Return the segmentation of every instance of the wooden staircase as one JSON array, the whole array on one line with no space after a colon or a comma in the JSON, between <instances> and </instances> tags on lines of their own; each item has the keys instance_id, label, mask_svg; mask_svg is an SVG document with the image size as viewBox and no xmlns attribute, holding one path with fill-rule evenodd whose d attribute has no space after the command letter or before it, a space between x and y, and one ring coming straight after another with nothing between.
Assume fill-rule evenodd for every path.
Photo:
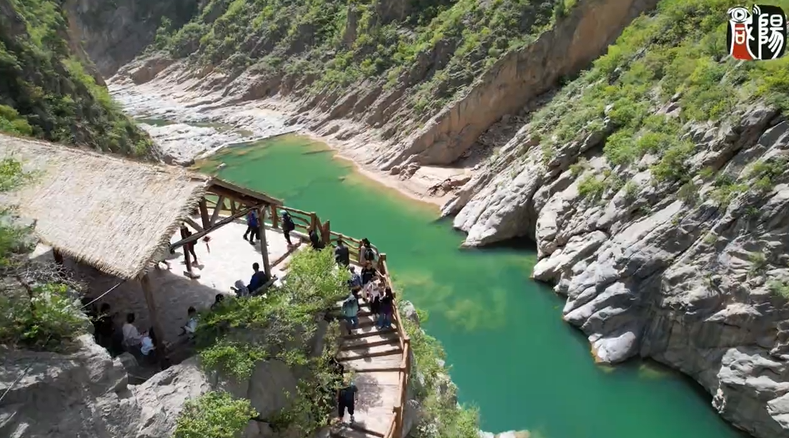
<instances>
[{"instance_id":1,"label":"wooden staircase","mask_svg":"<svg viewBox=\"0 0 789 438\"><path fill-rule=\"evenodd\" d=\"M358 393L355 409L355 423L348 424L349 417L346 413L345 423L335 426L331 429L330 436L337 438L392 438L396 409L401 403L401 376L404 371L404 362L403 345L400 333L395 321L390 329L379 330L367 304L362 299L359 315L359 326L348 334L344 333L340 350L336 359L348 370L353 370Z\"/></svg>"}]
</instances>

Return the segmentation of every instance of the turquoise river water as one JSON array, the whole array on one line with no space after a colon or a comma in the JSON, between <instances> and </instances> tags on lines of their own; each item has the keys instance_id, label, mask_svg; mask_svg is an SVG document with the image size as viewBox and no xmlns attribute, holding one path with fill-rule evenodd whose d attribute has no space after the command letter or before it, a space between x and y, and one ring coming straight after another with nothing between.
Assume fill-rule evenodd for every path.
<instances>
[{"instance_id":1,"label":"turquoise river water","mask_svg":"<svg viewBox=\"0 0 789 438\"><path fill-rule=\"evenodd\" d=\"M453 230L449 221L438 219L438 209L409 199L354 172L352 164L335 159L324 145L302 137L285 136L248 146L228 148L200 166L203 171L214 172L219 163L227 164L218 172L221 177L280 197L291 207L317 212L322 220L330 219L333 230L358 237L367 237L388 255L389 264L403 295L430 315L423 327L443 343L454 382L458 385L460 401L480 407L482 429L494 432L528 429L534 438L741 438L741 434L722 421L710 406L710 397L688 380L655 365L639 362L613 368L594 365L588 343L581 333L561 320L562 301L550 288L530 280L529 275L537 257L532 245L525 242L514 246L480 250L459 250L464 235Z\"/></svg>"}]
</instances>

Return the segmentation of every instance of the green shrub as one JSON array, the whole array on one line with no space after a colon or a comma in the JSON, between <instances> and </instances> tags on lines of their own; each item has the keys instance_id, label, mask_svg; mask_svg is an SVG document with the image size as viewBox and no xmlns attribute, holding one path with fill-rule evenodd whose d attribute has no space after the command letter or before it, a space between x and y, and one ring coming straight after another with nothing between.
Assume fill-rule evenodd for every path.
<instances>
[{"instance_id":1,"label":"green shrub","mask_svg":"<svg viewBox=\"0 0 789 438\"><path fill-rule=\"evenodd\" d=\"M684 203L690 206L695 206L698 200L698 189L693 183L687 183L682 185L677 193L677 197Z\"/></svg>"},{"instance_id":2,"label":"green shrub","mask_svg":"<svg viewBox=\"0 0 789 438\"><path fill-rule=\"evenodd\" d=\"M267 356L265 351L254 346L241 344L222 339L215 344L205 348L200 351L200 358L203 365L210 369L214 369L228 374L238 379L249 378L257 361L264 360Z\"/></svg>"},{"instance_id":3,"label":"green shrub","mask_svg":"<svg viewBox=\"0 0 789 438\"><path fill-rule=\"evenodd\" d=\"M775 279L777 280L772 280L768 282L768 288L770 292L785 299L789 299L789 282L779 280Z\"/></svg>"},{"instance_id":4,"label":"green shrub","mask_svg":"<svg viewBox=\"0 0 789 438\"><path fill-rule=\"evenodd\" d=\"M687 161L693 154L695 147L693 143L689 142L680 142L668 148L658 163L651 168L652 175L658 181L688 181L691 176L689 170Z\"/></svg>"},{"instance_id":5,"label":"green shrub","mask_svg":"<svg viewBox=\"0 0 789 438\"><path fill-rule=\"evenodd\" d=\"M714 188L710 194L710 198L719 204L720 207L724 208L728 207L731 201L739 195L748 191L748 185L742 183L738 183L733 177L727 174L719 174L714 183Z\"/></svg>"},{"instance_id":6,"label":"green shrub","mask_svg":"<svg viewBox=\"0 0 789 438\"><path fill-rule=\"evenodd\" d=\"M19 291L9 296L0 296L0 306L4 309L0 318L0 343L15 344L35 349L56 349L62 346L67 342L86 332L86 318L81 314L74 297L69 295L68 285L55 283L46 283L34 286L24 285L23 288L30 287L26 294ZM7 239L7 229L0 229L0 241Z\"/></svg>"},{"instance_id":7,"label":"green shrub","mask_svg":"<svg viewBox=\"0 0 789 438\"><path fill-rule=\"evenodd\" d=\"M746 178L756 180L753 184L753 188L759 192L766 192L774 187L776 179L786 174L788 160L784 157L776 157L769 160L760 160L752 164L749 170L746 174Z\"/></svg>"},{"instance_id":8,"label":"green shrub","mask_svg":"<svg viewBox=\"0 0 789 438\"><path fill-rule=\"evenodd\" d=\"M624 191L624 196L626 200L631 201L636 199L640 190L638 185L632 181L628 181L623 187Z\"/></svg>"},{"instance_id":9,"label":"green shrub","mask_svg":"<svg viewBox=\"0 0 789 438\"><path fill-rule=\"evenodd\" d=\"M588 175L579 182L578 187L579 194L583 199L587 199L593 201L599 201L602 197L608 187L606 179L600 178L594 175Z\"/></svg>"},{"instance_id":10,"label":"green shrub","mask_svg":"<svg viewBox=\"0 0 789 438\"><path fill-rule=\"evenodd\" d=\"M759 275L765 272L768 266L768 262L766 257L764 253L760 252L752 252L748 254L748 259L751 265L749 269L749 274L753 276Z\"/></svg>"},{"instance_id":11,"label":"green shrub","mask_svg":"<svg viewBox=\"0 0 789 438\"><path fill-rule=\"evenodd\" d=\"M187 401L176 422L175 438L240 438L250 419L257 416L257 412L252 407L250 401L246 399L236 399L226 392L210 391L195 399Z\"/></svg>"},{"instance_id":12,"label":"green shrub","mask_svg":"<svg viewBox=\"0 0 789 438\"><path fill-rule=\"evenodd\" d=\"M0 105L0 131L12 134L27 136L33 135L33 130L27 120L21 117L18 112L14 109L5 105Z\"/></svg>"}]
</instances>

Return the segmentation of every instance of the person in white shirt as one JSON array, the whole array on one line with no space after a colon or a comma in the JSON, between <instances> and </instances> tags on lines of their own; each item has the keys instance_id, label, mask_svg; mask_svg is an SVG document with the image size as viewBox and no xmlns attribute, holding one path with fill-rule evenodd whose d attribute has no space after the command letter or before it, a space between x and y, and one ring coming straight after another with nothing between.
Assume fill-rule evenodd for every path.
<instances>
[{"instance_id":1,"label":"person in white shirt","mask_svg":"<svg viewBox=\"0 0 789 438\"><path fill-rule=\"evenodd\" d=\"M125 347L140 347L142 343L143 338L147 333L140 334L136 327L133 324L135 320L135 316L134 313L128 313L126 319L126 323L122 326L123 338L123 343Z\"/></svg>"},{"instance_id":2,"label":"person in white shirt","mask_svg":"<svg viewBox=\"0 0 789 438\"><path fill-rule=\"evenodd\" d=\"M369 282L367 286L368 294L367 298L370 305L370 310L373 315L378 315L380 312L380 299L382 296L382 290L381 285L380 278L377 278L373 281Z\"/></svg>"},{"instance_id":3,"label":"person in white shirt","mask_svg":"<svg viewBox=\"0 0 789 438\"><path fill-rule=\"evenodd\" d=\"M183 333L181 334L185 334L190 337L194 336L197 328L197 315L195 307L189 307L188 312L188 316L189 318L187 322L183 327Z\"/></svg>"}]
</instances>

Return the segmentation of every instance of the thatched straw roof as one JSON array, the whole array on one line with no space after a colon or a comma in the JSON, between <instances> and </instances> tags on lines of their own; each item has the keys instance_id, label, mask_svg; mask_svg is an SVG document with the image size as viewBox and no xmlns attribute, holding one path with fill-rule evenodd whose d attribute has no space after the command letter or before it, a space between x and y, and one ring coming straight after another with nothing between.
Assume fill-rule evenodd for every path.
<instances>
[{"instance_id":1,"label":"thatched straw roof","mask_svg":"<svg viewBox=\"0 0 789 438\"><path fill-rule=\"evenodd\" d=\"M12 201L19 206L19 211L22 216L37 220L36 231L42 241L70 257L93 266L109 274L131 280L145 272L155 257L168 247L170 240L182 221L201 199L211 179L178 167L150 165L70 147L22 139L0 135L0 159L13 157L23 162L26 168L35 172L33 180L12 194Z\"/></svg>"}]
</instances>

